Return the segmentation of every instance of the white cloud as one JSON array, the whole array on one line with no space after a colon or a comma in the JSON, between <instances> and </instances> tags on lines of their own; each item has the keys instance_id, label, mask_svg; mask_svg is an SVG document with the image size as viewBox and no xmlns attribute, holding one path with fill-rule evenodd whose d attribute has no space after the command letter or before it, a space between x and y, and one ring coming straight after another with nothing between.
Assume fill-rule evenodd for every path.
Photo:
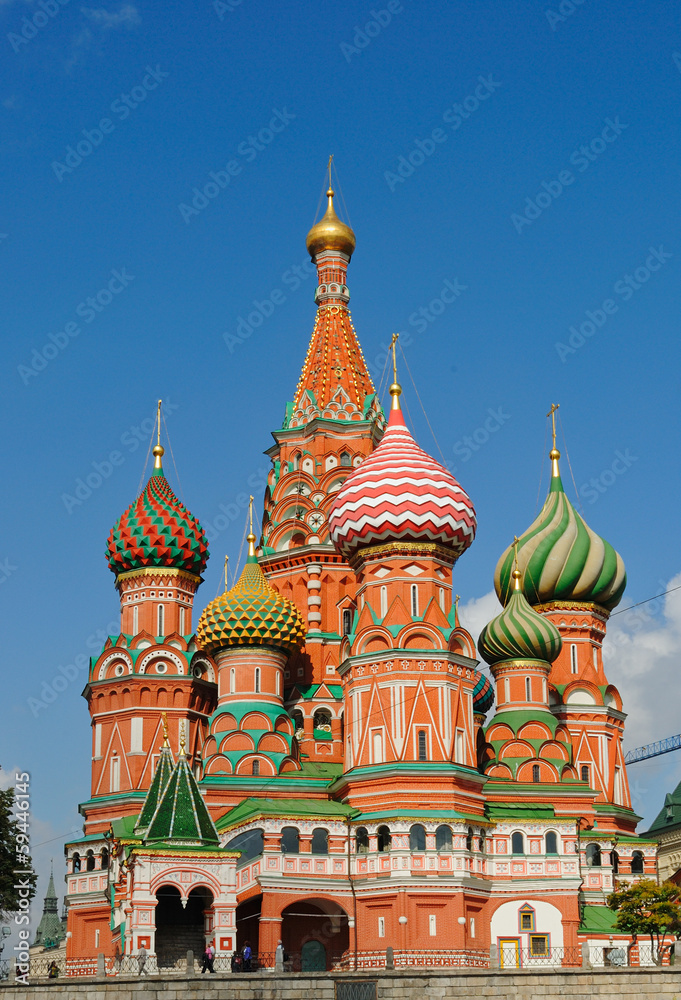
<instances>
[{"instance_id":1,"label":"white cloud","mask_svg":"<svg viewBox=\"0 0 681 1000\"><path fill-rule=\"evenodd\" d=\"M104 29L109 29L121 27L121 26L130 28L141 23L141 19L137 8L131 4L125 4L116 12L111 12L103 8L88 8L82 7L81 12L90 20L98 26Z\"/></svg>"}]
</instances>

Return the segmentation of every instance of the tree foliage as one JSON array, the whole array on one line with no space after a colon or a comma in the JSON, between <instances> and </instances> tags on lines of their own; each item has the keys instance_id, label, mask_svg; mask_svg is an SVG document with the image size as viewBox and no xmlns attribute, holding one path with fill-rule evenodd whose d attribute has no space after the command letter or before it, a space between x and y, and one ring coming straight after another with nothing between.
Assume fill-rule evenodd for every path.
<instances>
[{"instance_id":1,"label":"tree foliage","mask_svg":"<svg viewBox=\"0 0 681 1000\"><path fill-rule=\"evenodd\" d=\"M26 900L31 900L35 894L37 879L29 852L29 836L28 813L14 813L15 793L14 787L0 791L0 919L5 919L10 915L26 909Z\"/></svg>"},{"instance_id":2,"label":"tree foliage","mask_svg":"<svg viewBox=\"0 0 681 1000\"><path fill-rule=\"evenodd\" d=\"M681 932L681 888L670 881L666 881L659 885L652 879L642 879L632 884L621 885L608 897L608 905L616 914L615 926L620 931L631 934L635 940L637 936L649 936L655 961L661 962L667 936L672 940Z\"/></svg>"}]
</instances>

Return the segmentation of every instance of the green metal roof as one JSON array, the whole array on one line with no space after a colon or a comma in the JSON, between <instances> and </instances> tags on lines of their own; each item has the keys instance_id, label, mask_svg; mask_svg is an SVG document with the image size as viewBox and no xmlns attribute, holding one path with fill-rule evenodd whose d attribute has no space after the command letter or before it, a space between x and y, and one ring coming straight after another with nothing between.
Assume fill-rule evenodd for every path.
<instances>
[{"instance_id":1,"label":"green metal roof","mask_svg":"<svg viewBox=\"0 0 681 1000\"><path fill-rule=\"evenodd\" d=\"M218 830L222 832L247 823L259 817L297 817L327 819L344 819L353 813L351 807L332 800L275 799L251 797L244 800L219 819L217 825Z\"/></svg>"},{"instance_id":2,"label":"green metal roof","mask_svg":"<svg viewBox=\"0 0 681 1000\"><path fill-rule=\"evenodd\" d=\"M524 819L549 819L555 817L555 810L552 804L539 804L531 803L525 804L487 803L487 813L490 819L496 820L504 818Z\"/></svg>"},{"instance_id":3,"label":"green metal roof","mask_svg":"<svg viewBox=\"0 0 681 1000\"><path fill-rule=\"evenodd\" d=\"M586 904L583 908L582 920L578 929L582 933L587 932L603 934L617 934L622 933L615 928L616 913L603 905L598 905Z\"/></svg>"},{"instance_id":4,"label":"green metal roof","mask_svg":"<svg viewBox=\"0 0 681 1000\"><path fill-rule=\"evenodd\" d=\"M143 835L146 831L154 815L160 799L170 780L174 767L174 762L171 750L169 746L164 745L161 750L158 762L142 809L136 827L136 831Z\"/></svg>"},{"instance_id":5,"label":"green metal roof","mask_svg":"<svg viewBox=\"0 0 681 1000\"><path fill-rule=\"evenodd\" d=\"M177 841L218 846L219 842L217 831L199 790L185 756L181 754L148 826L145 836L145 843L160 842L172 844Z\"/></svg>"},{"instance_id":6,"label":"green metal roof","mask_svg":"<svg viewBox=\"0 0 681 1000\"><path fill-rule=\"evenodd\" d=\"M673 791L665 796L664 805L662 809L655 819L647 832L650 833L658 833L670 829L674 829L681 824L681 781Z\"/></svg>"},{"instance_id":7,"label":"green metal roof","mask_svg":"<svg viewBox=\"0 0 681 1000\"><path fill-rule=\"evenodd\" d=\"M485 728L487 732L491 726L498 724L505 724L516 734L522 726L528 723L545 723L554 737L558 722L557 718L550 712L542 712L539 716L537 712L517 710L518 711L507 711L496 714L489 722Z\"/></svg>"}]
</instances>

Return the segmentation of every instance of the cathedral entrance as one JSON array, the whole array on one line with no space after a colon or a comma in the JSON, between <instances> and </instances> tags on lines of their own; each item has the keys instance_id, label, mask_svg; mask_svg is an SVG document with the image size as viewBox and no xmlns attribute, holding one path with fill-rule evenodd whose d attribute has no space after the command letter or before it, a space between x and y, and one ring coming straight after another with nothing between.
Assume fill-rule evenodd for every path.
<instances>
[{"instance_id":1,"label":"cathedral entrance","mask_svg":"<svg viewBox=\"0 0 681 1000\"><path fill-rule=\"evenodd\" d=\"M284 949L294 957L300 956L300 966L303 971L325 971L348 950L349 944L348 916L345 911L339 904L325 899L316 898L302 900L292 903L282 911L282 938Z\"/></svg>"},{"instance_id":2,"label":"cathedral entrance","mask_svg":"<svg viewBox=\"0 0 681 1000\"><path fill-rule=\"evenodd\" d=\"M180 961L185 959L188 950L192 950L196 958L200 959L205 949L205 912L213 906L213 894L202 886L191 890L184 907L178 888L167 885L160 887L156 894L157 902L155 919L156 929L156 947L157 963L159 968L172 968Z\"/></svg>"}]
</instances>

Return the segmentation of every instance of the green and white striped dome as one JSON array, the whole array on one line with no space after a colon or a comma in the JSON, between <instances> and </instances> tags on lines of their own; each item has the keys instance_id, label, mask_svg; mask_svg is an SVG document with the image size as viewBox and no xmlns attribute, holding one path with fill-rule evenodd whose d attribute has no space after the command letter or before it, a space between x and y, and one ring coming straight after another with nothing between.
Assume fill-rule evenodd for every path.
<instances>
[{"instance_id":1,"label":"green and white striped dome","mask_svg":"<svg viewBox=\"0 0 681 1000\"><path fill-rule=\"evenodd\" d=\"M595 603L610 611L621 601L626 584L626 574L623 560L611 545L592 530L575 510L565 494L558 469L558 451L552 451L553 472L549 493L538 517L520 537L518 543L518 565L522 578L522 590L529 603L534 606L554 601L565 602ZM514 554L512 545L505 550L497 565L494 580L496 592L502 604L507 604L513 592L512 576Z\"/></svg>"},{"instance_id":2,"label":"green and white striped dome","mask_svg":"<svg viewBox=\"0 0 681 1000\"><path fill-rule=\"evenodd\" d=\"M562 639L557 629L550 620L534 611L526 599L521 589L513 591L503 611L482 630L478 642L478 648L481 655L488 664L494 665L506 660L519 659L534 659L551 663L558 655L562 646Z\"/></svg>"}]
</instances>

